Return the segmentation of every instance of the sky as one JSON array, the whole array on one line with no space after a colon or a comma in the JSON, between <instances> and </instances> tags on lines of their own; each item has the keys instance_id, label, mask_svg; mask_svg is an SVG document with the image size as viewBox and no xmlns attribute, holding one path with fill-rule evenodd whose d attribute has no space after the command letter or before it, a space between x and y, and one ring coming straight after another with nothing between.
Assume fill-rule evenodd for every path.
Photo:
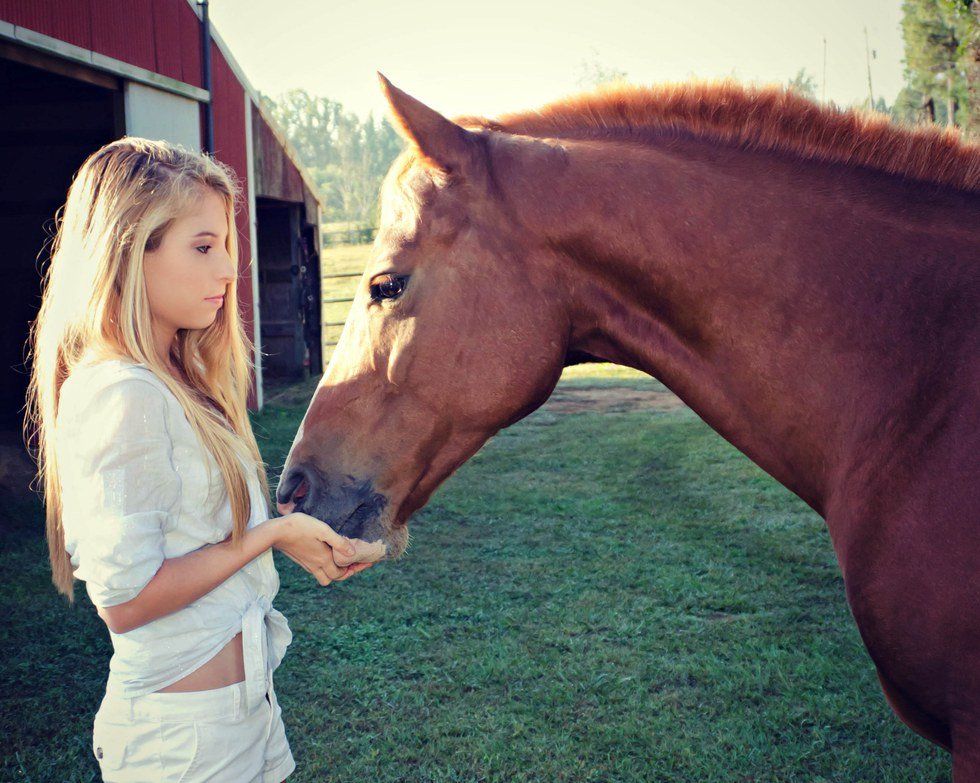
<instances>
[{"instance_id":1,"label":"sky","mask_svg":"<svg viewBox=\"0 0 980 783\"><path fill-rule=\"evenodd\" d=\"M375 72L380 71L398 87L447 116L478 114L486 116L537 107L585 89L579 82L587 62L626 72L629 81L637 84L732 76L745 81L784 83L804 67L816 80L817 94L846 107L868 97L865 33L876 56L870 61L874 97L883 96L891 105L903 83L900 0L595 0L571 2L496 0L478 5L451 0L333 0L210 0L210 19L254 87L274 97L294 87L335 100L363 118L372 111L376 119L388 112ZM824 39L826 43L826 80L824 76Z\"/></svg>"}]
</instances>

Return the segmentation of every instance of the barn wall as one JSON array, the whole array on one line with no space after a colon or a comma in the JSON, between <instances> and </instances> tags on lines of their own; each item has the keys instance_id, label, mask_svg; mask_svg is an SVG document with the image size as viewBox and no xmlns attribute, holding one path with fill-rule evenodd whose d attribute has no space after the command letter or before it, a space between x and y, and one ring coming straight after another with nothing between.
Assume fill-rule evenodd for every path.
<instances>
[{"instance_id":1,"label":"barn wall","mask_svg":"<svg viewBox=\"0 0 980 783\"><path fill-rule=\"evenodd\" d=\"M201 43L198 19L188 3L171 0L72 0L68 3L51 0L0 0L0 19L10 23L198 87L203 87L201 68Z\"/></svg>"},{"instance_id":2,"label":"barn wall","mask_svg":"<svg viewBox=\"0 0 980 783\"><path fill-rule=\"evenodd\" d=\"M145 86L135 87L131 80L152 84L161 76L174 80L162 86L187 98L204 99L205 93L193 94L194 88L203 89L199 10L187 0L74 0L70 3L53 0L0 0L0 20L24 30L27 41L34 32L34 44L70 61L85 57L92 66L105 68L123 77L132 123L119 132L156 138L169 137L153 119L154 92ZM239 251L238 303L245 330L252 342L257 343L257 307L253 256L249 188L250 165L247 120L254 124L255 164L260 170L255 183L265 183L265 192L251 192L298 204L302 236L312 233L311 247L319 249L318 203L309 181L297 164L295 154L282 148L288 145L247 97L255 94L237 65L222 54L224 45L216 33L211 45L212 73L211 101L214 125L215 157L235 170L241 189L241 200L235 216ZM191 113L186 111L177 132L182 143L193 137ZM254 384L247 401L251 410L257 409L261 399ZM59 41L81 48L73 51L58 52ZM254 368L261 368L260 357L254 356ZM199 122L203 139L203 110ZM53 41L39 40L46 35Z\"/></svg>"},{"instance_id":3,"label":"barn wall","mask_svg":"<svg viewBox=\"0 0 980 783\"><path fill-rule=\"evenodd\" d=\"M301 176L292 161L286 156L273 131L256 106L251 107L255 156L256 196L272 198L284 201L303 202L305 187Z\"/></svg>"},{"instance_id":4,"label":"barn wall","mask_svg":"<svg viewBox=\"0 0 980 783\"><path fill-rule=\"evenodd\" d=\"M241 189L240 204L236 214L236 223L239 252L238 289L238 306L249 340L256 342L253 281L251 269L252 255L248 189L248 155L246 147L245 105L245 91L216 44L212 41L211 47L212 69L212 108L214 128L215 157L235 169ZM249 393L248 407L253 410L258 409L258 395L254 381Z\"/></svg>"},{"instance_id":5,"label":"barn wall","mask_svg":"<svg viewBox=\"0 0 980 783\"><path fill-rule=\"evenodd\" d=\"M271 376L295 379L322 372L321 298L322 292L319 269L319 204L302 173L285 148L277 132L257 106L252 103L250 110L252 118L259 268L261 326L265 367ZM305 352L309 350L309 363L305 364Z\"/></svg>"},{"instance_id":6,"label":"barn wall","mask_svg":"<svg viewBox=\"0 0 980 783\"><path fill-rule=\"evenodd\" d=\"M172 143L180 144L190 150L200 150L202 137L200 104L196 101L169 92L131 81L126 81L124 90L126 126L126 134L152 139L164 139Z\"/></svg>"},{"instance_id":7,"label":"barn wall","mask_svg":"<svg viewBox=\"0 0 980 783\"><path fill-rule=\"evenodd\" d=\"M271 127L258 107L253 104L251 109L256 160L256 196L265 197L304 204L305 222L319 230L319 203L297 166L286 152L277 132Z\"/></svg>"}]
</instances>

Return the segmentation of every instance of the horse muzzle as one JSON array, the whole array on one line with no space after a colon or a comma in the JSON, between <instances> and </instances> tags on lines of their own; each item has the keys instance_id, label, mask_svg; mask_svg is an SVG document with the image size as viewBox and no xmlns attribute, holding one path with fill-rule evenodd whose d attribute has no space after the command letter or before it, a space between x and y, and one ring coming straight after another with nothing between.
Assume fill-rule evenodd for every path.
<instances>
[{"instance_id":1,"label":"horse muzzle","mask_svg":"<svg viewBox=\"0 0 980 783\"><path fill-rule=\"evenodd\" d=\"M383 514L388 504L387 498L375 490L371 479L360 479L351 475L328 475L311 463L301 463L285 469L276 492L277 507L281 513L301 512L325 522L338 533L349 538L372 542L379 541L385 544L387 538L382 521Z\"/></svg>"}]
</instances>

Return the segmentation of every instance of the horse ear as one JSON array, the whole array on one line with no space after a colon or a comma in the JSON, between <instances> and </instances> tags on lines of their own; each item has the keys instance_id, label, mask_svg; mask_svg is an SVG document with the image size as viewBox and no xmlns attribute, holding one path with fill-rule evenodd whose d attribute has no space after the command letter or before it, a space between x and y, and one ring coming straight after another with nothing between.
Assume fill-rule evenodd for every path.
<instances>
[{"instance_id":1,"label":"horse ear","mask_svg":"<svg viewBox=\"0 0 980 783\"><path fill-rule=\"evenodd\" d=\"M416 148L423 162L446 173L461 173L472 158L474 145L471 133L393 85L383 74L377 72L384 93L389 103L396 124L396 128L405 139Z\"/></svg>"}]
</instances>

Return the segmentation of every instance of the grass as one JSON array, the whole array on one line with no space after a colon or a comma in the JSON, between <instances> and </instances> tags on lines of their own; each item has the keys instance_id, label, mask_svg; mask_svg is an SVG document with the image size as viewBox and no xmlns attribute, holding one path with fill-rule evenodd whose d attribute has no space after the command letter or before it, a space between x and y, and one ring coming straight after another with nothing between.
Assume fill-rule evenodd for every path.
<instances>
[{"instance_id":1,"label":"grass","mask_svg":"<svg viewBox=\"0 0 980 783\"><path fill-rule=\"evenodd\" d=\"M949 780L949 758L904 727L887 707L842 595L843 587L823 523L807 506L716 435L691 411L559 414L545 407L493 439L450 479L413 521L409 554L325 589L285 557L275 555L283 583L276 604L289 618L295 638L275 676L298 769L290 781L666 781L935 782ZM4 684L0 733L6 737L0 779L32 781L97 780L90 748L91 720L101 698L110 650L107 635L79 584L77 606L69 611L49 585L43 540L21 529L6 536L1 564L5 616L0 662ZM269 464L280 466L305 407L301 395L285 395L254 419ZM561 387L663 388L633 371L600 365L568 368Z\"/></svg>"},{"instance_id":2,"label":"grass","mask_svg":"<svg viewBox=\"0 0 980 783\"><path fill-rule=\"evenodd\" d=\"M351 273L363 273L373 249L372 243L360 245L342 245L323 248L321 252L321 269L323 275ZM326 278L321 281L322 298L327 299L348 298L354 295L360 278ZM322 324L345 322L351 303L343 302L322 304ZM322 326L322 339L324 343L335 342L343 331L341 326ZM324 367L332 354L333 346L324 345L323 349Z\"/></svg>"}]
</instances>

